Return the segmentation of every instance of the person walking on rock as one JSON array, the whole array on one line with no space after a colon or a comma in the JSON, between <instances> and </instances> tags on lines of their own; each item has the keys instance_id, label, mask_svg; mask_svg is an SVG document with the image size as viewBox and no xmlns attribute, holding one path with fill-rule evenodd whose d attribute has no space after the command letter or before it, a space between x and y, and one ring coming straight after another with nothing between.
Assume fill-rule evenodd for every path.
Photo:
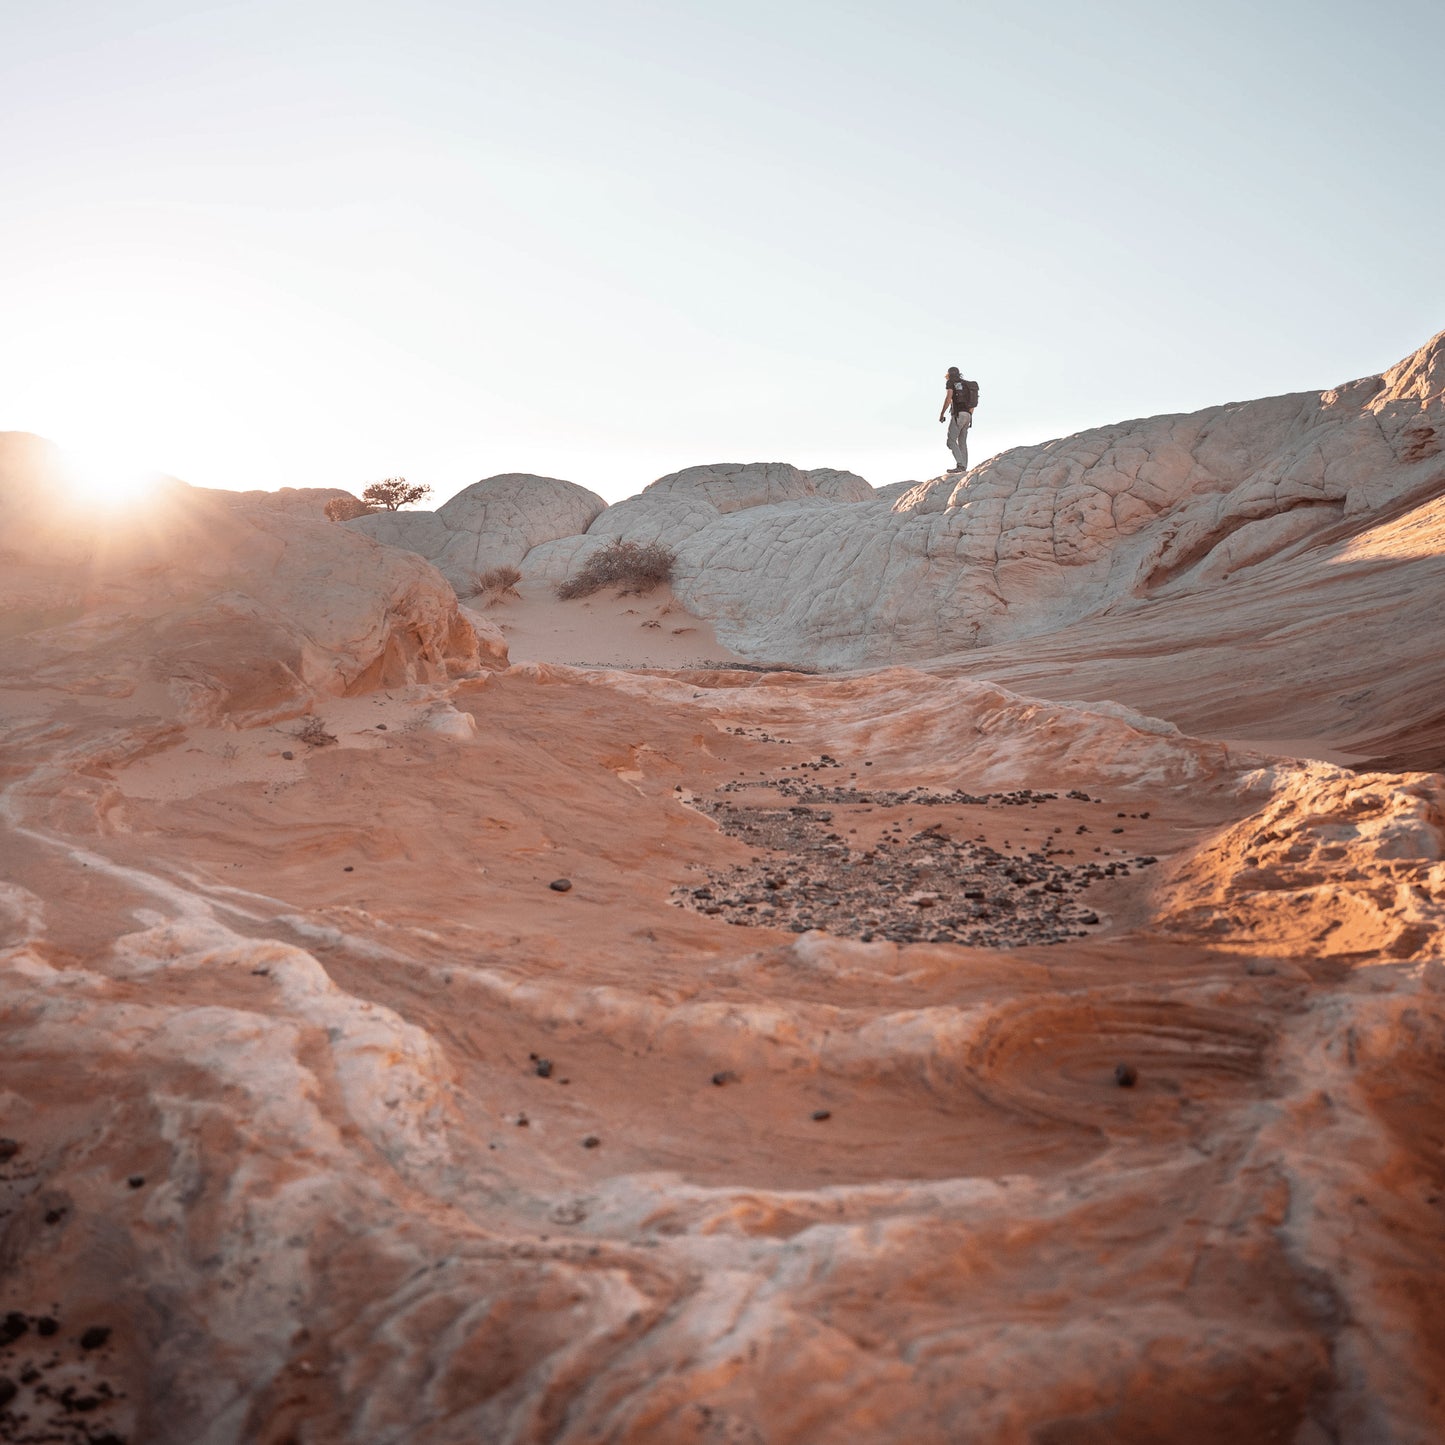
<instances>
[{"instance_id":1,"label":"person walking on rock","mask_svg":"<svg viewBox=\"0 0 1445 1445\"><path fill-rule=\"evenodd\" d=\"M966 472L968 468L968 434L978 397L978 383L964 379L956 365L946 372L946 395L939 418L940 424L949 418L947 443L956 463L949 471Z\"/></svg>"}]
</instances>

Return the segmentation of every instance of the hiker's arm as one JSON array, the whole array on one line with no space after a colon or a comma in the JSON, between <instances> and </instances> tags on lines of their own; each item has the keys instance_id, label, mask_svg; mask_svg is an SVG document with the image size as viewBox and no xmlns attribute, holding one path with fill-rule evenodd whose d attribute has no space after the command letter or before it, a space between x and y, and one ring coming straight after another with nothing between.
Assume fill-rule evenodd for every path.
<instances>
[{"instance_id":1,"label":"hiker's arm","mask_svg":"<svg viewBox=\"0 0 1445 1445\"><path fill-rule=\"evenodd\" d=\"M951 399L951 391L946 389L943 406L940 412L939 421L943 422L946 418Z\"/></svg>"}]
</instances>

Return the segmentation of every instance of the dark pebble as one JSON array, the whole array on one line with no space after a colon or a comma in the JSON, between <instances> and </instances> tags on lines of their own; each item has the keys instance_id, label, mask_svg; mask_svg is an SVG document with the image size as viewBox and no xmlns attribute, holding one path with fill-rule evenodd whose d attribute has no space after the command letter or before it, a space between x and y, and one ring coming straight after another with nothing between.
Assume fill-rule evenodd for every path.
<instances>
[{"instance_id":1,"label":"dark pebble","mask_svg":"<svg viewBox=\"0 0 1445 1445\"><path fill-rule=\"evenodd\" d=\"M601 1141L599 1137L594 1135L588 1135L582 1141L582 1147L586 1149L595 1149L600 1145Z\"/></svg>"},{"instance_id":2,"label":"dark pebble","mask_svg":"<svg viewBox=\"0 0 1445 1445\"><path fill-rule=\"evenodd\" d=\"M732 1070L722 1070L714 1073L711 1077L711 1083L715 1086L721 1087L739 1081L739 1076Z\"/></svg>"},{"instance_id":3,"label":"dark pebble","mask_svg":"<svg viewBox=\"0 0 1445 1445\"><path fill-rule=\"evenodd\" d=\"M5 1377L0 1377L0 1410L7 1406L18 1395L18 1387L13 1381Z\"/></svg>"},{"instance_id":4,"label":"dark pebble","mask_svg":"<svg viewBox=\"0 0 1445 1445\"><path fill-rule=\"evenodd\" d=\"M388 725L384 723L379 723L375 725L376 729L383 731L388 730Z\"/></svg>"},{"instance_id":5,"label":"dark pebble","mask_svg":"<svg viewBox=\"0 0 1445 1445\"><path fill-rule=\"evenodd\" d=\"M552 1074L554 1068L551 1060L544 1058L537 1058L534 1065L534 1069L537 1076L544 1079L549 1078Z\"/></svg>"},{"instance_id":6,"label":"dark pebble","mask_svg":"<svg viewBox=\"0 0 1445 1445\"><path fill-rule=\"evenodd\" d=\"M0 1139L0 1162L5 1162L13 1158L21 1149L20 1142L12 1138L4 1137Z\"/></svg>"},{"instance_id":7,"label":"dark pebble","mask_svg":"<svg viewBox=\"0 0 1445 1445\"><path fill-rule=\"evenodd\" d=\"M1137 1083L1138 1075L1135 1067L1126 1063L1119 1063L1114 1070L1115 1080L1119 1087L1126 1088L1131 1088Z\"/></svg>"},{"instance_id":8,"label":"dark pebble","mask_svg":"<svg viewBox=\"0 0 1445 1445\"><path fill-rule=\"evenodd\" d=\"M291 750L285 750L281 753L281 757L285 760L294 760L294 752Z\"/></svg>"},{"instance_id":9,"label":"dark pebble","mask_svg":"<svg viewBox=\"0 0 1445 1445\"><path fill-rule=\"evenodd\" d=\"M65 1218L66 1210L62 1207L58 1207L47 1211L44 1217L45 1223L49 1225L57 1224Z\"/></svg>"},{"instance_id":10,"label":"dark pebble","mask_svg":"<svg viewBox=\"0 0 1445 1445\"><path fill-rule=\"evenodd\" d=\"M111 1327L99 1326L91 1326L82 1335L80 1339L80 1346L82 1350L90 1351L103 1347L109 1340L112 1333Z\"/></svg>"},{"instance_id":11,"label":"dark pebble","mask_svg":"<svg viewBox=\"0 0 1445 1445\"><path fill-rule=\"evenodd\" d=\"M52 1337L59 1331L59 1323L52 1316L41 1316L34 1322L38 1334L43 1337Z\"/></svg>"},{"instance_id":12,"label":"dark pebble","mask_svg":"<svg viewBox=\"0 0 1445 1445\"><path fill-rule=\"evenodd\" d=\"M132 1189L139 1189L143 1187L146 1181L144 1176L140 1175L132 1175L127 1179L128 1186Z\"/></svg>"},{"instance_id":13,"label":"dark pebble","mask_svg":"<svg viewBox=\"0 0 1445 1445\"><path fill-rule=\"evenodd\" d=\"M29 1322L25 1315L17 1311L13 1311L6 1314L4 1318L0 1323L0 1347L7 1346L27 1333L29 1329Z\"/></svg>"},{"instance_id":14,"label":"dark pebble","mask_svg":"<svg viewBox=\"0 0 1445 1445\"><path fill-rule=\"evenodd\" d=\"M831 1118L831 1111L824 1109L812 1111L811 1118L814 1122L820 1122L825 1121Z\"/></svg>"},{"instance_id":15,"label":"dark pebble","mask_svg":"<svg viewBox=\"0 0 1445 1445\"><path fill-rule=\"evenodd\" d=\"M345 865L343 871L350 872L354 871L354 865Z\"/></svg>"},{"instance_id":16,"label":"dark pebble","mask_svg":"<svg viewBox=\"0 0 1445 1445\"><path fill-rule=\"evenodd\" d=\"M549 885L550 889L560 893L564 893L571 890L573 885L570 879L564 878L560 878L552 881Z\"/></svg>"}]
</instances>

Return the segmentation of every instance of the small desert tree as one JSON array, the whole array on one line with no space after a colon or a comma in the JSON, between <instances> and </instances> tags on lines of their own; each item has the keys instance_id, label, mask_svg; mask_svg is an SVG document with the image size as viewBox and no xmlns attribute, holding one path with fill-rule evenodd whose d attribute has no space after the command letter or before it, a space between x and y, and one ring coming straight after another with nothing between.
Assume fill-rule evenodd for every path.
<instances>
[{"instance_id":1,"label":"small desert tree","mask_svg":"<svg viewBox=\"0 0 1445 1445\"><path fill-rule=\"evenodd\" d=\"M402 477L393 477L369 485L363 490L362 497L367 502L390 511L396 511L401 507L413 504L431 494L431 487L425 484L411 485Z\"/></svg>"},{"instance_id":2,"label":"small desert tree","mask_svg":"<svg viewBox=\"0 0 1445 1445\"><path fill-rule=\"evenodd\" d=\"M345 522L361 516L369 515L376 509L352 495L329 499L324 506L325 515L334 522Z\"/></svg>"}]
</instances>

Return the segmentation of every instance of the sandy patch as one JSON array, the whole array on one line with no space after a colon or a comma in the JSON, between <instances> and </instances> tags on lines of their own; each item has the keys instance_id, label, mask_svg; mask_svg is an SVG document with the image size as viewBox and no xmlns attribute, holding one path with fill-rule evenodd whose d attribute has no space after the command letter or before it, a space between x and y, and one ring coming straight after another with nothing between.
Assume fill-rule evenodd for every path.
<instances>
[{"instance_id":1,"label":"sandy patch","mask_svg":"<svg viewBox=\"0 0 1445 1445\"><path fill-rule=\"evenodd\" d=\"M558 600L547 585L520 583L514 594L488 604L473 598L467 605L501 628L507 642L511 661L632 668L680 669L720 662L741 662L745 659L719 642L712 624L687 612L666 584L643 596L619 596L608 589L586 598L565 602Z\"/></svg>"}]
</instances>

